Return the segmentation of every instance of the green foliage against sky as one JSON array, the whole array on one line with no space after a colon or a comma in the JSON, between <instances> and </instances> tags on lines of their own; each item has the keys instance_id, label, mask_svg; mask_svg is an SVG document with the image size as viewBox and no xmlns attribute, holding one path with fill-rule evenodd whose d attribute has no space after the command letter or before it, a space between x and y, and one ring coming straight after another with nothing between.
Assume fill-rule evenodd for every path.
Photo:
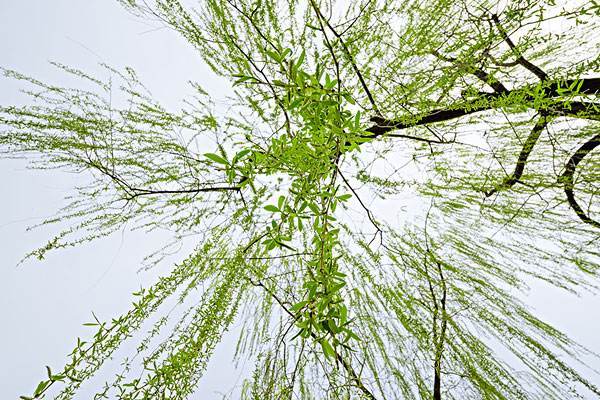
<instances>
[{"instance_id":1,"label":"green foliage against sky","mask_svg":"<svg viewBox=\"0 0 600 400\"><path fill-rule=\"evenodd\" d=\"M369 0L348 2L252 0L120 0L127 12L176 29L216 74L230 79L233 94L224 108L198 85L182 111L168 111L154 100L131 69L105 68L111 78L104 82L70 66L55 65L80 81L78 88L57 87L15 71L3 70L6 77L19 80L32 99L31 105L0 106L0 155L29 158L35 168L75 171L89 178L89 184L76 188L58 215L41 223L59 227L56 236L28 256L41 259L50 251L91 241L127 227L170 230L174 239L147 259L151 266L185 242L196 248L154 285L137 293L130 311L108 322L92 321L96 335L78 340L64 367L53 368L28 398L71 399L125 341L135 341L137 350L98 392L95 399L190 399L216 345L232 326L241 326L236 358L256 363L238 395L245 399L564 399L600 397L599 375L583 363L596 356L533 314L521 300L529 282L540 280L570 292L596 289L600 279L600 155L600 4L595 1ZM181 304L178 316L164 307L172 298Z\"/></svg>"}]
</instances>

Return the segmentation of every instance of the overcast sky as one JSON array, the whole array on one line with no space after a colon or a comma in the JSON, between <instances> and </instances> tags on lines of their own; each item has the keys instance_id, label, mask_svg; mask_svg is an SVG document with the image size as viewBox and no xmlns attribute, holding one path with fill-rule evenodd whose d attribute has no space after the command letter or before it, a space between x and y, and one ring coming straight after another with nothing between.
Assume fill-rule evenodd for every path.
<instances>
[{"instance_id":1,"label":"overcast sky","mask_svg":"<svg viewBox=\"0 0 600 400\"><path fill-rule=\"evenodd\" d=\"M2 192L0 199L0 311L2 318L0 334L0 399L12 399L32 392L38 381L44 377L44 364L61 368L77 336L86 337L91 331L81 325L91 320L91 310L105 320L126 311L131 301L130 293L151 282L161 271L137 274L141 258L161 243L161 236L126 232L86 245L52 254L43 262L28 262L16 268L18 261L29 251L45 243L53 231L41 230L26 232L27 227L54 213L64 203L63 197L80 178L62 173L25 170L26 162L0 159L0 176ZM103 74L97 64L103 62L115 67L131 66L137 71L141 79L164 105L175 107L190 91L186 80L195 80L214 93L225 90L222 83L210 75L191 47L172 31L143 23L128 14L114 0L0 0L0 65L59 84L65 77L47 63L51 60ZM535 284L529 300L540 316L600 354L600 297L591 295L579 298ZM216 390L226 391L233 383L229 359L233 342L228 339L219 349L199 389L204 400L217 398ZM7 105L22 101L16 83L1 79L0 84L0 104Z\"/></svg>"}]
</instances>

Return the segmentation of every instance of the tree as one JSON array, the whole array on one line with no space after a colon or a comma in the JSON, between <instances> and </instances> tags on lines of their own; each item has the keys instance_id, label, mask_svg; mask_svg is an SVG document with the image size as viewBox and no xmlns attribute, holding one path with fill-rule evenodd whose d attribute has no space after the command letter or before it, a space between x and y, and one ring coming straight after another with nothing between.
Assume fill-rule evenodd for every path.
<instances>
[{"instance_id":1,"label":"tree","mask_svg":"<svg viewBox=\"0 0 600 400\"><path fill-rule=\"evenodd\" d=\"M120 70L105 66L112 78L105 83L79 70L56 63L64 72L81 78L83 88L61 88L8 69L4 73L28 86L36 105L0 107L0 148L4 156L29 156L37 168L63 168L90 176L89 186L80 187L60 215L43 223L69 226L28 256L43 259L47 252L104 237L128 224L146 229L170 228L175 238L148 258L151 266L185 240L197 247L152 287L138 291L130 311L108 322L94 321L97 331L89 340L79 340L61 372L48 372L28 400L56 392L56 399L70 399L125 340L138 340L137 355L123 361L123 370L98 391L96 398L145 399L183 399L192 394L218 341L236 320L242 323L237 355L256 363L255 373L245 381L241 396L250 399L332 398L401 399L558 399L600 396L600 390L584 370L584 358L593 354L533 314L519 298L531 280L540 280L572 292L595 288L599 272L599 111L598 2L511 1L461 0L324 2L208 0L193 8L177 0L119 0L129 12L167 24L191 43L216 74L230 78L236 94L225 111L196 83L197 96L182 111L169 111L153 100L131 69ZM169 298L177 299L183 310L176 317L164 307ZM140 328L156 314L148 333ZM394 217L405 206L411 211Z\"/></svg>"}]
</instances>

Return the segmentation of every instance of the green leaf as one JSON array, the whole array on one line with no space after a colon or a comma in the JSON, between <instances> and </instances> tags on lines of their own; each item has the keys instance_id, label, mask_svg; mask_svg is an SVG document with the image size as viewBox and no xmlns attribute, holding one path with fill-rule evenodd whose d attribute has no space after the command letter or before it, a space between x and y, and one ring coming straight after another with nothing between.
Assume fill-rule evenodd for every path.
<instances>
[{"instance_id":1,"label":"green leaf","mask_svg":"<svg viewBox=\"0 0 600 400\"><path fill-rule=\"evenodd\" d=\"M50 383L50 381L41 381L36 388L34 392L34 397L36 397L40 395L48 386Z\"/></svg>"},{"instance_id":2,"label":"green leaf","mask_svg":"<svg viewBox=\"0 0 600 400\"><path fill-rule=\"evenodd\" d=\"M256 78L252 76L241 76L236 80L234 81L233 86L235 86L240 85L240 84L249 80L256 80Z\"/></svg>"},{"instance_id":3,"label":"green leaf","mask_svg":"<svg viewBox=\"0 0 600 400\"><path fill-rule=\"evenodd\" d=\"M332 334L336 334L338 331L339 330L335 323L335 321L331 319L329 319L328 318L327 323L329 330Z\"/></svg>"},{"instance_id":4,"label":"green leaf","mask_svg":"<svg viewBox=\"0 0 600 400\"><path fill-rule=\"evenodd\" d=\"M348 339L353 339L357 341L361 341L360 337L357 335L352 331L346 328L344 328L344 332L346 333L346 341L350 340Z\"/></svg>"},{"instance_id":5,"label":"green leaf","mask_svg":"<svg viewBox=\"0 0 600 400\"><path fill-rule=\"evenodd\" d=\"M303 49L298 59L295 64L296 69L297 69L303 64L305 57L305 50Z\"/></svg>"},{"instance_id":6,"label":"green leaf","mask_svg":"<svg viewBox=\"0 0 600 400\"><path fill-rule=\"evenodd\" d=\"M302 98L297 98L289 104L288 109L292 110L296 108L301 104L302 104L303 100Z\"/></svg>"},{"instance_id":7,"label":"green leaf","mask_svg":"<svg viewBox=\"0 0 600 400\"><path fill-rule=\"evenodd\" d=\"M320 211L318 207L313 203L308 203L308 206L315 215L320 215Z\"/></svg>"},{"instance_id":8,"label":"green leaf","mask_svg":"<svg viewBox=\"0 0 600 400\"><path fill-rule=\"evenodd\" d=\"M345 100L349 103L353 105L357 104L356 103L354 99L350 94L346 93L344 93L343 96Z\"/></svg>"},{"instance_id":9,"label":"green leaf","mask_svg":"<svg viewBox=\"0 0 600 400\"><path fill-rule=\"evenodd\" d=\"M290 309L292 312L296 312L298 311L308 304L310 302L307 300L303 301L301 301L293 305Z\"/></svg>"},{"instance_id":10,"label":"green leaf","mask_svg":"<svg viewBox=\"0 0 600 400\"><path fill-rule=\"evenodd\" d=\"M229 165L229 162L227 160L220 156L216 154L212 153L205 153L204 156L209 159L215 162L226 165Z\"/></svg>"},{"instance_id":11,"label":"green leaf","mask_svg":"<svg viewBox=\"0 0 600 400\"><path fill-rule=\"evenodd\" d=\"M238 160L242 159L245 156L250 153L251 153L251 150L249 149L243 149L235 155L235 159Z\"/></svg>"},{"instance_id":12,"label":"green leaf","mask_svg":"<svg viewBox=\"0 0 600 400\"><path fill-rule=\"evenodd\" d=\"M320 343L322 347L323 351L326 356L326 357L331 358L335 357L335 352L328 340L323 338L324 339L321 339Z\"/></svg>"},{"instance_id":13,"label":"green leaf","mask_svg":"<svg viewBox=\"0 0 600 400\"><path fill-rule=\"evenodd\" d=\"M277 62L281 62L281 58L279 54L275 52L269 50L265 50L265 53L271 58Z\"/></svg>"},{"instance_id":14,"label":"green leaf","mask_svg":"<svg viewBox=\"0 0 600 400\"><path fill-rule=\"evenodd\" d=\"M279 212L280 210L276 206L272 205L268 205L263 208L266 210L272 212Z\"/></svg>"}]
</instances>

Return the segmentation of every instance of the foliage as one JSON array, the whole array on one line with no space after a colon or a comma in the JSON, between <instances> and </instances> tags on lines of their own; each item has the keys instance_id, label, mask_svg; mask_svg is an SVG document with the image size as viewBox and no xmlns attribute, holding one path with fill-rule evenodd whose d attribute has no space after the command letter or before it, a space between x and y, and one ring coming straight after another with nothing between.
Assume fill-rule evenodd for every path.
<instances>
[{"instance_id":1,"label":"foliage","mask_svg":"<svg viewBox=\"0 0 600 400\"><path fill-rule=\"evenodd\" d=\"M29 399L52 393L60 400L71 399L125 340L138 340L137 355L123 361L124 370L97 392L96 398L147 399L184 399L193 393L216 344L236 320L242 325L236 358L255 361L255 372L245 380L240 396L249 399L395 399L561 399L600 395L583 361L593 354L533 314L520 299L534 279L574 292L596 288L599 271L600 160L598 51L600 5L596 2L449 0L358 0L351 3L286 0L207 0L193 6L182 0L119 0L131 13L166 24L184 36L216 74L230 79L235 96L228 111L221 114L202 87L182 111L171 112L154 101L132 71L106 67L112 77L107 84L71 67L55 65L85 82L87 89L55 87L9 69L4 75L22 81L35 104L0 107L0 150L5 157L29 156L35 167L67 169L90 177L89 185L78 188L58 217L42 222L69 226L29 255L43 259L47 252L109 235L127 224L141 229L171 229L174 239L150 258L151 263L185 240L196 244L195 250L153 286L139 292L129 312L109 322L92 321L98 332L87 341L79 340L63 370L42 381ZM173 296L186 309L174 323L163 306ZM141 327L162 313L145 335Z\"/></svg>"}]
</instances>

